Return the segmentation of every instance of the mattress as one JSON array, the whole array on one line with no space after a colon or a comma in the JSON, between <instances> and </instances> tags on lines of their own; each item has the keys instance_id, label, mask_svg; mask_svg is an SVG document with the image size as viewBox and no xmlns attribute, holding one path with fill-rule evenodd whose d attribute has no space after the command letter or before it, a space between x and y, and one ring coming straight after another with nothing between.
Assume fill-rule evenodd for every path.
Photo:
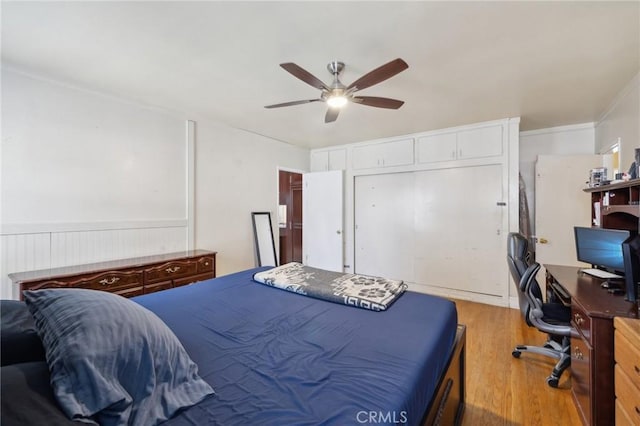
<instances>
[{"instance_id":1,"label":"mattress","mask_svg":"<svg viewBox=\"0 0 640 426\"><path fill-rule=\"evenodd\" d=\"M457 315L454 303L443 298L407 291L387 311L376 312L315 299L255 283L251 278L254 273L268 268L258 268L166 291L132 299L156 313L174 332L198 366L200 375L217 391L214 396L180 413L165 424L172 426L195 425L339 425L365 423L419 424L451 352L456 332Z\"/></svg>"}]
</instances>

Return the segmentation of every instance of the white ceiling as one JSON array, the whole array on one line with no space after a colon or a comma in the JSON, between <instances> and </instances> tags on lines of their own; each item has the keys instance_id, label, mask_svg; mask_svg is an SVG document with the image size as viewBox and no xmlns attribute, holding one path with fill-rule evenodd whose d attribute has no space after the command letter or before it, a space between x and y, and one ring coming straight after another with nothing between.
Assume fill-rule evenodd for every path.
<instances>
[{"instance_id":1,"label":"white ceiling","mask_svg":"<svg viewBox=\"0 0 640 426\"><path fill-rule=\"evenodd\" d=\"M15 69L178 112L192 118L203 117L304 147L319 147L417 132L500 118L522 116L521 131L595 121L605 111L616 95L640 70L640 2L177 2L2 2L2 64ZM268 110L263 105L318 97L320 92L278 67L279 62L294 62L327 83L332 81L325 64L334 59L347 63L341 79L348 84L367 72L399 56L409 64L409 69L358 94L402 99L407 103L397 111L349 104L335 123L324 124L325 104L318 103Z\"/></svg>"}]
</instances>

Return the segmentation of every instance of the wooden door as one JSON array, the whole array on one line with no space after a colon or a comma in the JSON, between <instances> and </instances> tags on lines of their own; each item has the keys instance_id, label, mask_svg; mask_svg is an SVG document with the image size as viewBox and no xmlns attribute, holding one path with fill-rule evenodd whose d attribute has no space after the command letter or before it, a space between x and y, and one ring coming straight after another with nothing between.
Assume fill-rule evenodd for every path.
<instances>
[{"instance_id":1,"label":"wooden door","mask_svg":"<svg viewBox=\"0 0 640 426\"><path fill-rule=\"evenodd\" d=\"M291 262L302 262L302 234L303 228L302 219L303 215L302 208L302 174L280 170L279 173L279 204L284 207L285 213L284 217L279 219L279 243L280 265Z\"/></svg>"}]
</instances>

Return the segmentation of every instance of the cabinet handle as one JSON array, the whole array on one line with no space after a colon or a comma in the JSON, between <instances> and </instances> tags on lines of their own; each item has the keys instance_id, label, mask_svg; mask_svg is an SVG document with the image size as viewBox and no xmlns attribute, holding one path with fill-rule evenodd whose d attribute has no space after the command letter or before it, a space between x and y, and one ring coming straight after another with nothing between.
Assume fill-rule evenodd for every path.
<instances>
[{"instance_id":1,"label":"cabinet handle","mask_svg":"<svg viewBox=\"0 0 640 426\"><path fill-rule=\"evenodd\" d=\"M113 284L119 281L121 279L118 277L112 277L110 278L106 278L99 281L100 284L104 286Z\"/></svg>"},{"instance_id":2,"label":"cabinet handle","mask_svg":"<svg viewBox=\"0 0 640 426\"><path fill-rule=\"evenodd\" d=\"M582 316L578 313L577 312L574 316L574 320L577 325L580 326L586 321L581 317Z\"/></svg>"},{"instance_id":3,"label":"cabinet handle","mask_svg":"<svg viewBox=\"0 0 640 426\"><path fill-rule=\"evenodd\" d=\"M580 351L579 347L576 346L574 349L574 355L573 357L578 360L583 360L584 356L582 352Z\"/></svg>"},{"instance_id":4,"label":"cabinet handle","mask_svg":"<svg viewBox=\"0 0 640 426\"><path fill-rule=\"evenodd\" d=\"M640 375L640 367L639 367L636 365L634 365L634 369L636 374L639 375Z\"/></svg>"},{"instance_id":5,"label":"cabinet handle","mask_svg":"<svg viewBox=\"0 0 640 426\"><path fill-rule=\"evenodd\" d=\"M176 266L174 267L170 267L165 269L166 272L169 273L174 273L180 270L181 269L180 266Z\"/></svg>"},{"instance_id":6,"label":"cabinet handle","mask_svg":"<svg viewBox=\"0 0 640 426\"><path fill-rule=\"evenodd\" d=\"M635 410L638 415L640 415L640 407L636 406L635 405Z\"/></svg>"}]
</instances>

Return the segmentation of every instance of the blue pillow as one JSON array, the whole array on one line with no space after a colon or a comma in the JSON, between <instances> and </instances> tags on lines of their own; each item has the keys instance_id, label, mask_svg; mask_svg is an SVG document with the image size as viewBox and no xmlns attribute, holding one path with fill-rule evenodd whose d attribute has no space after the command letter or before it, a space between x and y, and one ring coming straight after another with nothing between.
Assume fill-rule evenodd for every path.
<instances>
[{"instance_id":1,"label":"blue pillow","mask_svg":"<svg viewBox=\"0 0 640 426\"><path fill-rule=\"evenodd\" d=\"M24 292L24 298L36 322L36 327L44 345L54 394L64 412L72 419L93 420L104 426L113 425L154 425L169 418L180 409L195 404L214 393L213 389L197 375L197 367L171 330L154 313L126 298L101 291L77 289L47 289Z\"/></svg>"},{"instance_id":2,"label":"blue pillow","mask_svg":"<svg viewBox=\"0 0 640 426\"><path fill-rule=\"evenodd\" d=\"M37 361L45 361L45 352L40 338L37 333L34 320L25 303L20 301L12 300L0 300L0 366Z\"/></svg>"}]
</instances>

